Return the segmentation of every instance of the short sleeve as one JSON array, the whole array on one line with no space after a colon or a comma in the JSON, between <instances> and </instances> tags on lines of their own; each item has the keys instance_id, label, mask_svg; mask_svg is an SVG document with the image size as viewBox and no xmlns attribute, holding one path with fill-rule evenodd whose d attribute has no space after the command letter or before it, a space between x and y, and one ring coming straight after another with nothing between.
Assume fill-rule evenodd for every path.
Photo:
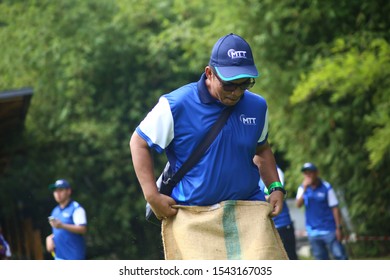
<instances>
[{"instance_id":1,"label":"short sleeve","mask_svg":"<svg viewBox=\"0 0 390 280\"><path fill-rule=\"evenodd\" d=\"M172 140L174 136L174 122L172 114L168 100L164 97L160 97L159 101L151 111L147 115L137 128L136 130L139 135L148 143L149 147L153 148L160 152L168 146Z\"/></svg>"},{"instance_id":2,"label":"short sleeve","mask_svg":"<svg viewBox=\"0 0 390 280\"><path fill-rule=\"evenodd\" d=\"M303 194L304 190L302 186L299 186L297 191L296 198L297 199L301 198Z\"/></svg>"},{"instance_id":3,"label":"short sleeve","mask_svg":"<svg viewBox=\"0 0 390 280\"><path fill-rule=\"evenodd\" d=\"M267 139L268 135L268 107L266 110L264 124L263 128L262 133L258 141L258 144L262 145L263 144L264 144Z\"/></svg>"},{"instance_id":4,"label":"short sleeve","mask_svg":"<svg viewBox=\"0 0 390 280\"><path fill-rule=\"evenodd\" d=\"M86 213L83 207L79 207L77 208L76 208L73 214L73 220L75 225L86 225L87 223Z\"/></svg>"},{"instance_id":5,"label":"short sleeve","mask_svg":"<svg viewBox=\"0 0 390 280\"><path fill-rule=\"evenodd\" d=\"M330 190L329 188L328 195L328 203L329 207L333 207L338 206L339 203L337 197L333 188L331 188Z\"/></svg>"}]
</instances>

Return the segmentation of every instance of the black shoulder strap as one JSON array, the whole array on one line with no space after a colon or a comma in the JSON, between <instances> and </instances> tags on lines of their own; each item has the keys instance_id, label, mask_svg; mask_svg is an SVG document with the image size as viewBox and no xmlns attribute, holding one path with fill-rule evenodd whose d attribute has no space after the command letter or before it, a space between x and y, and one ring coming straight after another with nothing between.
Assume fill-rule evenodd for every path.
<instances>
[{"instance_id":1,"label":"black shoulder strap","mask_svg":"<svg viewBox=\"0 0 390 280\"><path fill-rule=\"evenodd\" d=\"M172 177L167 179L164 183L171 189L167 192L170 194L173 188L181 179L200 159L219 133L222 128L225 124L231 113L234 107L235 106L230 106L225 108L217 120L201 142L186 161L176 173Z\"/></svg>"}]
</instances>

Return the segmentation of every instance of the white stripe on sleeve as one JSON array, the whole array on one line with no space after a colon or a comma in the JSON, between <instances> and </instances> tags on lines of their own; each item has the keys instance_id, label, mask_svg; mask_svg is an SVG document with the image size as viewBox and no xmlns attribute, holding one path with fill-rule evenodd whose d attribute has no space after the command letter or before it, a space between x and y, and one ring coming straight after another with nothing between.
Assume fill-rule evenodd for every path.
<instances>
[{"instance_id":1,"label":"white stripe on sleeve","mask_svg":"<svg viewBox=\"0 0 390 280\"><path fill-rule=\"evenodd\" d=\"M168 100L164 97L161 97L158 102L155 106L147 115L144 120L140 123L139 127L144 134L155 144L159 146L164 149L167 147L172 140L174 136L174 122L172 114Z\"/></svg>"},{"instance_id":2,"label":"white stripe on sleeve","mask_svg":"<svg viewBox=\"0 0 390 280\"><path fill-rule=\"evenodd\" d=\"M262 133L259 140L258 139L258 143L260 143L264 141L267 135L268 131L268 107L266 113L265 118L264 125Z\"/></svg>"},{"instance_id":3,"label":"white stripe on sleeve","mask_svg":"<svg viewBox=\"0 0 390 280\"><path fill-rule=\"evenodd\" d=\"M333 189L332 187L328 192L328 203L329 207L333 207L338 205L338 203L339 203L334 190Z\"/></svg>"},{"instance_id":4,"label":"white stripe on sleeve","mask_svg":"<svg viewBox=\"0 0 390 280\"><path fill-rule=\"evenodd\" d=\"M73 220L75 225L86 225L87 223L86 213L84 209L85 208L79 207L78 208L77 207L73 213Z\"/></svg>"}]
</instances>

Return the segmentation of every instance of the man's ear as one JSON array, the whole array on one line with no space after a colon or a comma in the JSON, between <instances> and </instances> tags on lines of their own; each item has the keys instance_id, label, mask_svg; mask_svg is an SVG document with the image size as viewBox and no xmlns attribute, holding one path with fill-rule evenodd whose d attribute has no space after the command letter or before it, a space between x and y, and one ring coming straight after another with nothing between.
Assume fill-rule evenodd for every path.
<instances>
[{"instance_id":1,"label":"man's ear","mask_svg":"<svg viewBox=\"0 0 390 280\"><path fill-rule=\"evenodd\" d=\"M211 67L210 66L206 66L205 69L205 74L207 78L207 79L211 79L212 73Z\"/></svg>"}]
</instances>

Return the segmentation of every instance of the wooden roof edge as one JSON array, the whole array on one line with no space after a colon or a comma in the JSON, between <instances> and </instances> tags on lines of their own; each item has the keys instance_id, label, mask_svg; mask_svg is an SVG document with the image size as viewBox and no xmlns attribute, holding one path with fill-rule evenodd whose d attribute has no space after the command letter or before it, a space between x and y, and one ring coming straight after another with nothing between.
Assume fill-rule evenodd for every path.
<instances>
[{"instance_id":1,"label":"wooden roof edge","mask_svg":"<svg viewBox=\"0 0 390 280\"><path fill-rule=\"evenodd\" d=\"M16 97L20 97L32 95L33 93L33 88L27 87L26 88L22 88L14 90L2 91L0 91L0 99L8 99Z\"/></svg>"}]
</instances>

